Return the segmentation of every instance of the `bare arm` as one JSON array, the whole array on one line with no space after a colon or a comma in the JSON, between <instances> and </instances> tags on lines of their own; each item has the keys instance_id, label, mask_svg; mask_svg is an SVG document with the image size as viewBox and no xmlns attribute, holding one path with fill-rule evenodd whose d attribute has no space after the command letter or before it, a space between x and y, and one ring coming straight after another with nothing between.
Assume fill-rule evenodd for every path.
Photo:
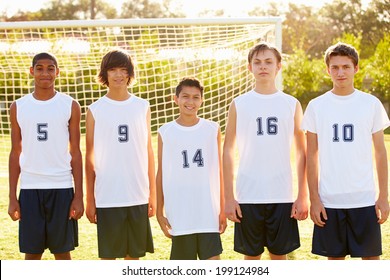
<instances>
[{"instance_id":1,"label":"bare arm","mask_svg":"<svg viewBox=\"0 0 390 280\"><path fill-rule=\"evenodd\" d=\"M224 188L222 160L221 141L221 132L219 127L218 132L217 139L218 151L219 165L220 175L219 173L220 179L220 204L219 225L219 230L221 234L225 232L227 225L226 217L225 212L225 205Z\"/></svg>"},{"instance_id":2,"label":"bare arm","mask_svg":"<svg viewBox=\"0 0 390 280\"><path fill-rule=\"evenodd\" d=\"M148 216L151 217L155 215L156 213L156 184L155 169L154 154L152 146L151 133L151 129L150 125L151 119L151 113L149 108L147 115L148 133L148 167L149 189L149 201Z\"/></svg>"},{"instance_id":3,"label":"bare arm","mask_svg":"<svg viewBox=\"0 0 390 280\"><path fill-rule=\"evenodd\" d=\"M239 217L242 218L241 210L236 200L235 200L233 184L234 176L235 147L236 139L236 109L233 101L229 109L228 120L225 135L223 150L223 173L224 183L225 205L225 211L226 217L230 220L234 222L240 222Z\"/></svg>"},{"instance_id":4,"label":"bare arm","mask_svg":"<svg viewBox=\"0 0 390 280\"><path fill-rule=\"evenodd\" d=\"M307 131L307 174L311 206L310 209L310 215L313 222L318 226L322 227L326 224L321 218L321 214L326 221L327 219L326 212L320 198L319 194L318 161L318 141L317 134Z\"/></svg>"},{"instance_id":5,"label":"bare arm","mask_svg":"<svg viewBox=\"0 0 390 280\"><path fill-rule=\"evenodd\" d=\"M294 120L294 135L296 155L297 172L298 182L298 193L297 198L293 205L291 216L298 220L305 220L308 216L308 189L307 185L306 164L306 142L304 132L300 129L300 125L302 120L303 114L301 104L297 102Z\"/></svg>"},{"instance_id":6,"label":"bare arm","mask_svg":"<svg viewBox=\"0 0 390 280\"><path fill-rule=\"evenodd\" d=\"M170 225L168 220L164 215L164 197L162 183L162 170L163 142L160 134L158 134L158 167L156 179L157 201L157 214L156 214L159 225L163 232L166 237L171 238L169 231L171 229L171 225Z\"/></svg>"},{"instance_id":7,"label":"bare arm","mask_svg":"<svg viewBox=\"0 0 390 280\"><path fill-rule=\"evenodd\" d=\"M69 218L77 219L81 218L84 212L83 195L83 180L82 161L82 157L80 147L80 128L81 110L79 104L75 101L73 101L72 106L72 112L71 117L69 123L69 136L71 160L72 173L74 181L75 186L75 192L73 200L70 209Z\"/></svg>"},{"instance_id":8,"label":"bare arm","mask_svg":"<svg viewBox=\"0 0 390 280\"><path fill-rule=\"evenodd\" d=\"M94 131L95 121L92 112L88 109L86 120L86 157L85 162L86 184L86 215L88 219L91 223L97 223L96 208L94 191L95 187L95 180L96 178L94 162Z\"/></svg>"},{"instance_id":9,"label":"bare arm","mask_svg":"<svg viewBox=\"0 0 390 280\"><path fill-rule=\"evenodd\" d=\"M17 187L20 174L20 169L19 160L22 149L22 141L21 130L18 124L16 114L17 109L15 101L10 108L11 132L11 149L9 157L9 204L8 213L12 220L16 221L21 218L20 208L19 203L17 199Z\"/></svg>"},{"instance_id":10,"label":"bare arm","mask_svg":"<svg viewBox=\"0 0 390 280\"><path fill-rule=\"evenodd\" d=\"M375 153L376 168L377 172L379 190L379 194L378 198L376 202L376 211L378 219L378 223L383 224L388 219L389 213L388 188L388 168L387 153L384 141L384 135L383 130L380 131L373 134L373 141Z\"/></svg>"}]
</instances>

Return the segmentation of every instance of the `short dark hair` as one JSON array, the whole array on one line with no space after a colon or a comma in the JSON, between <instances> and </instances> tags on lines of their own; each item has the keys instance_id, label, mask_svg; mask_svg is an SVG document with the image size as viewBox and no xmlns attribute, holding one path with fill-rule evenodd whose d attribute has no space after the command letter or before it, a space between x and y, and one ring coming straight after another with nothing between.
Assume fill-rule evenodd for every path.
<instances>
[{"instance_id":1,"label":"short dark hair","mask_svg":"<svg viewBox=\"0 0 390 280\"><path fill-rule=\"evenodd\" d=\"M37 54L33 57L32 63L32 67L33 67L37 64L38 60L44 59L48 59L53 61L56 68L58 68L58 64L57 59L53 54L46 52L42 52Z\"/></svg>"},{"instance_id":2,"label":"short dark hair","mask_svg":"<svg viewBox=\"0 0 390 280\"><path fill-rule=\"evenodd\" d=\"M325 52L324 60L328 68L329 66L330 58L333 56L345 56L349 58L353 61L354 66L357 66L359 62L359 56L357 50L351 45L345 43L339 42L329 47Z\"/></svg>"},{"instance_id":3,"label":"short dark hair","mask_svg":"<svg viewBox=\"0 0 390 280\"><path fill-rule=\"evenodd\" d=\"M118 67L122 67L126 68L129 76L129 79L127 83L128 86L135 76L134 65L130 54L123 50L119 49L109 51L107 54L105 54L101 62L100 71L97 78L98 82L103 85L108 86L107 70Z\"/></svg>"},{"instance_id":4,"label":"short dark hair","mask_svg":"<svg viewBox=\"0 0 390 280\"><path fill-rule=\"evenodd\" d=\"M187 86L188 87L195 87L199 89L202 97L203 97L203 93L204 87L203 87L198 79L194 77L184 77L179 83L176 88L176 96L178 97L183 88L183 87Z\"/></svg>"},{"instance_id":5,"label":"short dark hair","mask_svg":"<svg viewBox=\"0 0 390 280\"><path fill-rule=\"evenodd\" d=\"M274 46L273 46L267 42L262 42L252 48L250 50L248 54L248 63L251 63L254 56L261 51L265 51L268 50L272 51L275 55L278 63L281 63L282 57L280 51Z\"/></svg>"}]
</instances>

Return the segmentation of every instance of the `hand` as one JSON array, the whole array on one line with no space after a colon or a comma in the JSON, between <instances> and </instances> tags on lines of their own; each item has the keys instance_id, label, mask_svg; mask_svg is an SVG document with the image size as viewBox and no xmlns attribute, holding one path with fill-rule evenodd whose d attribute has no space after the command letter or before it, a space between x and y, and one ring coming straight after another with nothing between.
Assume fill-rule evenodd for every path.
<instances>
[{"instance_id":1,"label":"hand","mask_svg":"<svg viewBox=\"0 0 390 280\"><path fill-rule=\"evenodd\" d=\"M149 218L154 216L156 213L156 200L154 199L149 198L148 209L148 216Z\"/></svg>"},{"instance_id":2,"label":"hand","mask_svg":"<svg viewBox=\"0 0 390 280\"><path fill-rule=\"evenodd\" d=\"M237 201L233 199L234 200L226 201L225 202L225 211L226 219L227 217L230 221L239 223L241 222L240 220L242 217L242 213L239 205Z\"/></svg>"},{"instance_id":3,"label":"hand","mask_svg":"<svg viewBox=\"0 0 390 280\"><path fill-rule=\"evenodd\" d=\"M389 203L387 199L378 199L376 202L375 206L376 214L378 218L378 223L381 224L385 223L387 221L389 214L390 210Z\"/></svg>"},{"instance_id":4,"label":"hand","mask_svg":"<svg viewBox=\"0 0 390 280\"><path fill-rule=\"evenodd\" d=\"M219 230L220 234L223 234L225 231L227 227L227 222L226 217L224 213L220 213L219 218Z\"/></svg>"},{"instance_id":5,"label":"hand","mask_svg":"<svg viewBox=\"0 0 390 280\"><path fill-rule=\"evenodd\" d=\"M75 198L77 197L73 198L70 208L69 217L69 219L79 220L83 215L84 213L84 208L83 199L81 198Z\"/></svg>"},{"instance_id":6,"label":"hand","mask_svg":"<svg viewBox=\"0 0 390 280\"><path fill-rule=\"evenodd\" d=\"M170 238L172 237L170 233L169 234L169 230L171 230L171 226L167 218L163 216L159 216L158 214L157 218L159 225L163 232L166 237Z\"/></svg>"},{"instance_id":7,"label":"hand","mask_svg":"<svg viewBox=\"0 0 390 280\"><path fill-rule=\"evenodd\" d=\"M299 221L304 220L308 217L308 203L307 199L298 199L292 204L291 216L289 217L294 218Z\"/></svg>"},{"instance_id":8,"label":"hand","mask_svg":"<svg viewBox=\"0 0 390 280\"><path fill-rule=\"evenodd\" d=\"M86 214L87 218L90 222L95 224L97 223L97 219L96 208L95 203L88 203L87 201Z\"/></svg>"},{"instance_id":9,"label":"hand","mask_svg":"<svg viewBox=\"0 0 390 280\"><path fill-rule=\"evenodd\" d=\"M316 225L320 227L324 227L325 226L325 222L328 218L327 217L326 211L323 205L320 201L317 201L313 202L312 200L310 210L310 215L312 220Z\"/></svg>"},{"instance_id":10,"label":"hand","mask_svg":"<svg viewBox=\"0 0 390 280\"><path fill-rule=\"evenodd\" d=\"M14 199L16 200L10 200L9 204L8 213L12 220L15 221L19 220L21 218L20 211L20 206L18 200Z\"/></svg>"}]
</instances>

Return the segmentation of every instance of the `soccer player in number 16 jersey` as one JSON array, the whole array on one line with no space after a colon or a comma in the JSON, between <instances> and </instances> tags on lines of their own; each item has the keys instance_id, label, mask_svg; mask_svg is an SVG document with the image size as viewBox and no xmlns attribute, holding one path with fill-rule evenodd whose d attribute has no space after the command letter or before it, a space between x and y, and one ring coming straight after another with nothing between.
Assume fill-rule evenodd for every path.
<instances>
[{"instance_id":1,"label":"soccer player in number 16 jersey","mask_svg":"<svg viewBox=\"0 0 390 280\"><path fill-rule=\"evenodd\" d=\"M254 89L235 98L230 106L227 126L225 135L223 159L224 170L226 217L235 223L234 249L238 252L244 254L246 259L259 259L267 246L271 259L287 259L287 254L298 248L300 244L297 220L306 219L308 214L308 199L305 168L305 153L306 145L303 131L299 129L303 111L298 100L292 96L282 92L276 88L275 79L281 67L281 55L276 48L266 43L261 43L250 50L248 56L248 68L255 78L255 85ZM291 147L295 142L298 180L298 196L294 201L291 161ZM236 199L233 192L234 164L234 148L236 140L239 154L239 164L236 185Z\"/></svg>"}]
</instances>

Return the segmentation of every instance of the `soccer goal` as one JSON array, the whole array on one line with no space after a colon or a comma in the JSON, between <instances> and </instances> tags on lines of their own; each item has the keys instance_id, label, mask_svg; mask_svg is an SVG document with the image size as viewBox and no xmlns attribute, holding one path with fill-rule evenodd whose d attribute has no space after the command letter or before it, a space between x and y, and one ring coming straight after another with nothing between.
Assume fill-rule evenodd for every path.
<instances>
[{"instance_id":1,"label":"soccer goal","mask_svg":"<svg viewBox=\"0 0 390 280\"><path fill-rule=\"evenodd\" d=\"M57 89L77 99L82 108L82 133L85 129L85 114L89 105L106 93L106 88L99 86L95 80L103 55L112 48L121 48L129 51L135 62L136 78L129 90L136 95L146 99L150 102L152 115L152 131L155 132L163 124L174 119L178 112L173 100L174 89L181 78L185 76L194 76L200 79L204 86L204 102L199 116L219 122L224 132L228 107L234 97L253 88L253 80L247 68L247 55L250 48L261 41L267 41L281 49L281 18L277 17L181 19L140 19L21 22L0 22L0 106L1 114L0 137L0 174L4 176L7 172L10 137L9 108L13 101L32 91L33 81L28 72L32 58L37 52L48 51L57 56L61 72L56 85ZM281 86L281 77L278 77L279 86Z\"/></svg>"}]
</instances>

